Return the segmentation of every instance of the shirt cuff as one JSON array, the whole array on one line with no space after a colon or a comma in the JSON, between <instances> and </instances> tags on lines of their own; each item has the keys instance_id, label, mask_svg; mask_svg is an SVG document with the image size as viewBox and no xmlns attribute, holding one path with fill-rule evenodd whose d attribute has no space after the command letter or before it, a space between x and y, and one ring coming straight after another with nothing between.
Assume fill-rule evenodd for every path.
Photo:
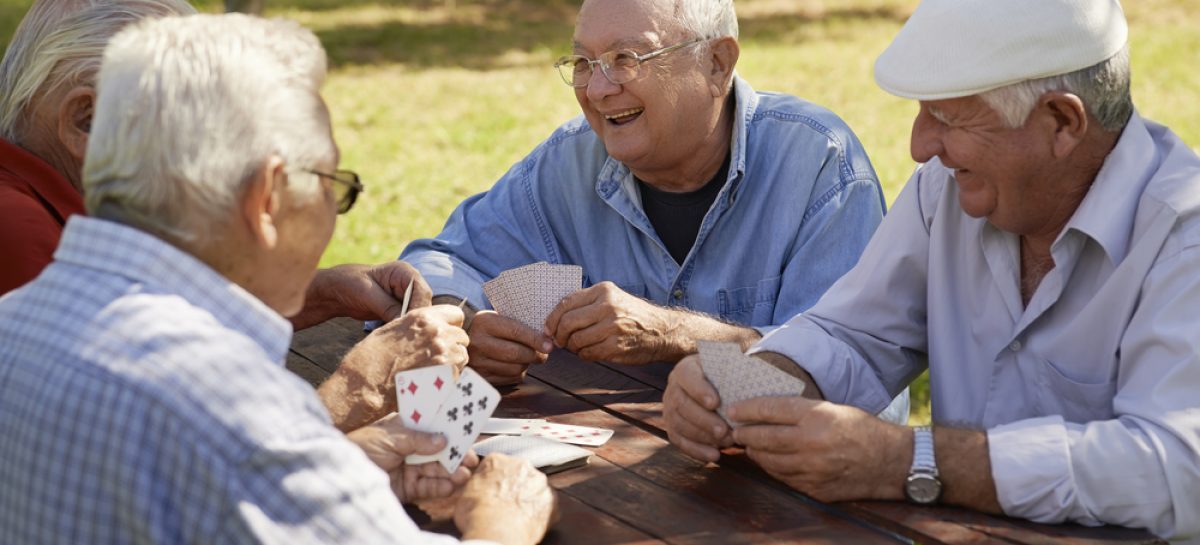
<instances>
[{"instance_id":1,"label":"shirt cuff","mask_svg":"<svg viewBox=\"0 0 1200 545\"><path fill-rule=\"evenodd\" d=\"M988 447L992 474L999 504L1006 515L1044 523L1059 523L1067 520L1075 493L1074 478L1070 463L1069 441L1062 416L1055 415L1018 421L988 429Z\"/></svg>"},{"instance_id":2,"label":"shirt cuff","mask_svg":"<svg viewBox=\"0 0 1200 545\"><path fill-rule=\"evenodd\" d=\"M492 309L482 290L482 284L488 280L481 274L452 256L435 252L422 252L408 256L404 260L418 270L431 288L433 296L448 295L466 300L478 310Z\"/></svg>"}]
</instances>

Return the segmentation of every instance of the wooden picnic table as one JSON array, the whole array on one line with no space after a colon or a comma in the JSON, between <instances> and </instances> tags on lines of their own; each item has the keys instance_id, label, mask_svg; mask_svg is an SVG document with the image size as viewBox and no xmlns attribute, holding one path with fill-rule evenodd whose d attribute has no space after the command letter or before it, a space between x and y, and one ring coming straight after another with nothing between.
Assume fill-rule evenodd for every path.
<instances>
[{"instance_id":1,"label":"wooden picnic table","mask_svg":"<svg viewBox=\"0 0 1200 545\"><path fill-rule=\"evenodd\" d=\"M987 543L1099 545L1165 543L1144 531L1112 527L1088 528L1076 525L1043 525L948 507L919 507L900 502L863 501L828 504L814 500L774 480L737 451L728 451L717 465L693 460L669 444L662 420L661 401L670 367L666 364L635 367L586 362L564 351L556 351L546 364L531 368L525 384L505 390L496 417L544 418L554 422L615 429L613 439L595 450L587 466L550 475L550 484L559 492L562 517L542 543L579 545L668 543L672 544L899 543L945 544ZM316 386L333 372L349 348L364 336L360 322L339 319L296 333L288 359L288 368ZM433 525L417 511L409 510L423 527L453 534L454 530L448 523Z\"/></svg>"}]
</instances>

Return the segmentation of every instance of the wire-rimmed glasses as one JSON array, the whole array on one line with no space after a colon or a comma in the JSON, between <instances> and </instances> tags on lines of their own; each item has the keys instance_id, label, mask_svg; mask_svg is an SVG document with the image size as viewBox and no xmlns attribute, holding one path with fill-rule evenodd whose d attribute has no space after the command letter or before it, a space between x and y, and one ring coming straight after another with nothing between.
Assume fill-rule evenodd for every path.
<instances>
[{"instance_id":1,"label":"wire-rimmed glasses","mask_svg":"<svg viewBox=\"0 0 1200 545\"><path fill-rule=\"evenodd\" d=\"M570 55L561 57L554 65L567 85L576 88L586 87L591 79L595 66L599 65L604 76L613 84L620 85L631 82L640 76L640 67L644 62L682 48L701 42L703 38L694 38L689 40L643 54L639 54L631 50L616 50L605 52L594 60L581 55Z\"/></svg>"},{"instance_id":2,"label":"wire-rimmed glasses","mask_svg":"<svg viewBox=\"0 0 1200 545\"><path fill-rule=\"evenodd\" d=\"M359 194L364 188L357 173L347 170L338 170L332 173L323 172L313 169L307 169L310 173L333 180L338 183L334 184L332 188L337 204L337 214L345 214L352 208Z\"/></svg>"}]
</instances>

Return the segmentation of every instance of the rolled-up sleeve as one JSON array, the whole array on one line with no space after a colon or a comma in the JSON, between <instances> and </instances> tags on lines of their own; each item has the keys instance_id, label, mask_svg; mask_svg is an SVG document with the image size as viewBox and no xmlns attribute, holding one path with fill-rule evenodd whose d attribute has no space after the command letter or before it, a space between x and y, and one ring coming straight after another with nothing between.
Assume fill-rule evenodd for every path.
<instances>
[{"instance_id":1,"label":"rolled-up sleeve","mask_svg":"<svg viewBox=\"0 0 1200 545\"><path fill-rule=\"evenodd\" d=\"M470 197L458 206L436 238L414 240L399 257L415 267L426 279L435 295L452 295L461 299L467 299L479 308L491 308L482 290L482 284L505 270L539 261L560 262L546 219L539 208L540 198L535 188L541 148L537 148L530 156L513 166L489 191Z\"/></svg>"}]
</instances>

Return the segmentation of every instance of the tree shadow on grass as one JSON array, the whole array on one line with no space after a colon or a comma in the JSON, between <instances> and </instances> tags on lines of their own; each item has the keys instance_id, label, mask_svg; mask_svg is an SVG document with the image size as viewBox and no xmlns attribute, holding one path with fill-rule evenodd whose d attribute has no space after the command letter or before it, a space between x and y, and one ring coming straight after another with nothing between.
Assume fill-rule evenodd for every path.
<instances>
[{"instance_id":1,"label":"tree shadow on grass","mask_svg":"<svg viewBox=\"0 0 1200 545\"><path fill-rule=\"evenodd\" d=\"M459 0L460 4L474 10L468 17L450 12L446 17L432 18L427 22L408 22L393 20L376 23L345 24L316 30L334 66L397 64L421 68L440 67L458 67L475 70L544 65L559 55L569 53L578 1L572 0L527 0L519 2L501 2L492 0L467 4L467 0ZM797 42L802 39L807 29L835 24L865 21L882 21L903 22L908 15L905 10L893 8L834 7L829 9L804 10L739 17L742 41L777 43ZM270 5L274 8L289 4L318 6L334 0L292 0L288 2L273 1ZM430 9L440 9L440 0L424 0ZM367 0L350 0L351 4L376 5L381 3Z\"/></svg>"}]
</instances>

